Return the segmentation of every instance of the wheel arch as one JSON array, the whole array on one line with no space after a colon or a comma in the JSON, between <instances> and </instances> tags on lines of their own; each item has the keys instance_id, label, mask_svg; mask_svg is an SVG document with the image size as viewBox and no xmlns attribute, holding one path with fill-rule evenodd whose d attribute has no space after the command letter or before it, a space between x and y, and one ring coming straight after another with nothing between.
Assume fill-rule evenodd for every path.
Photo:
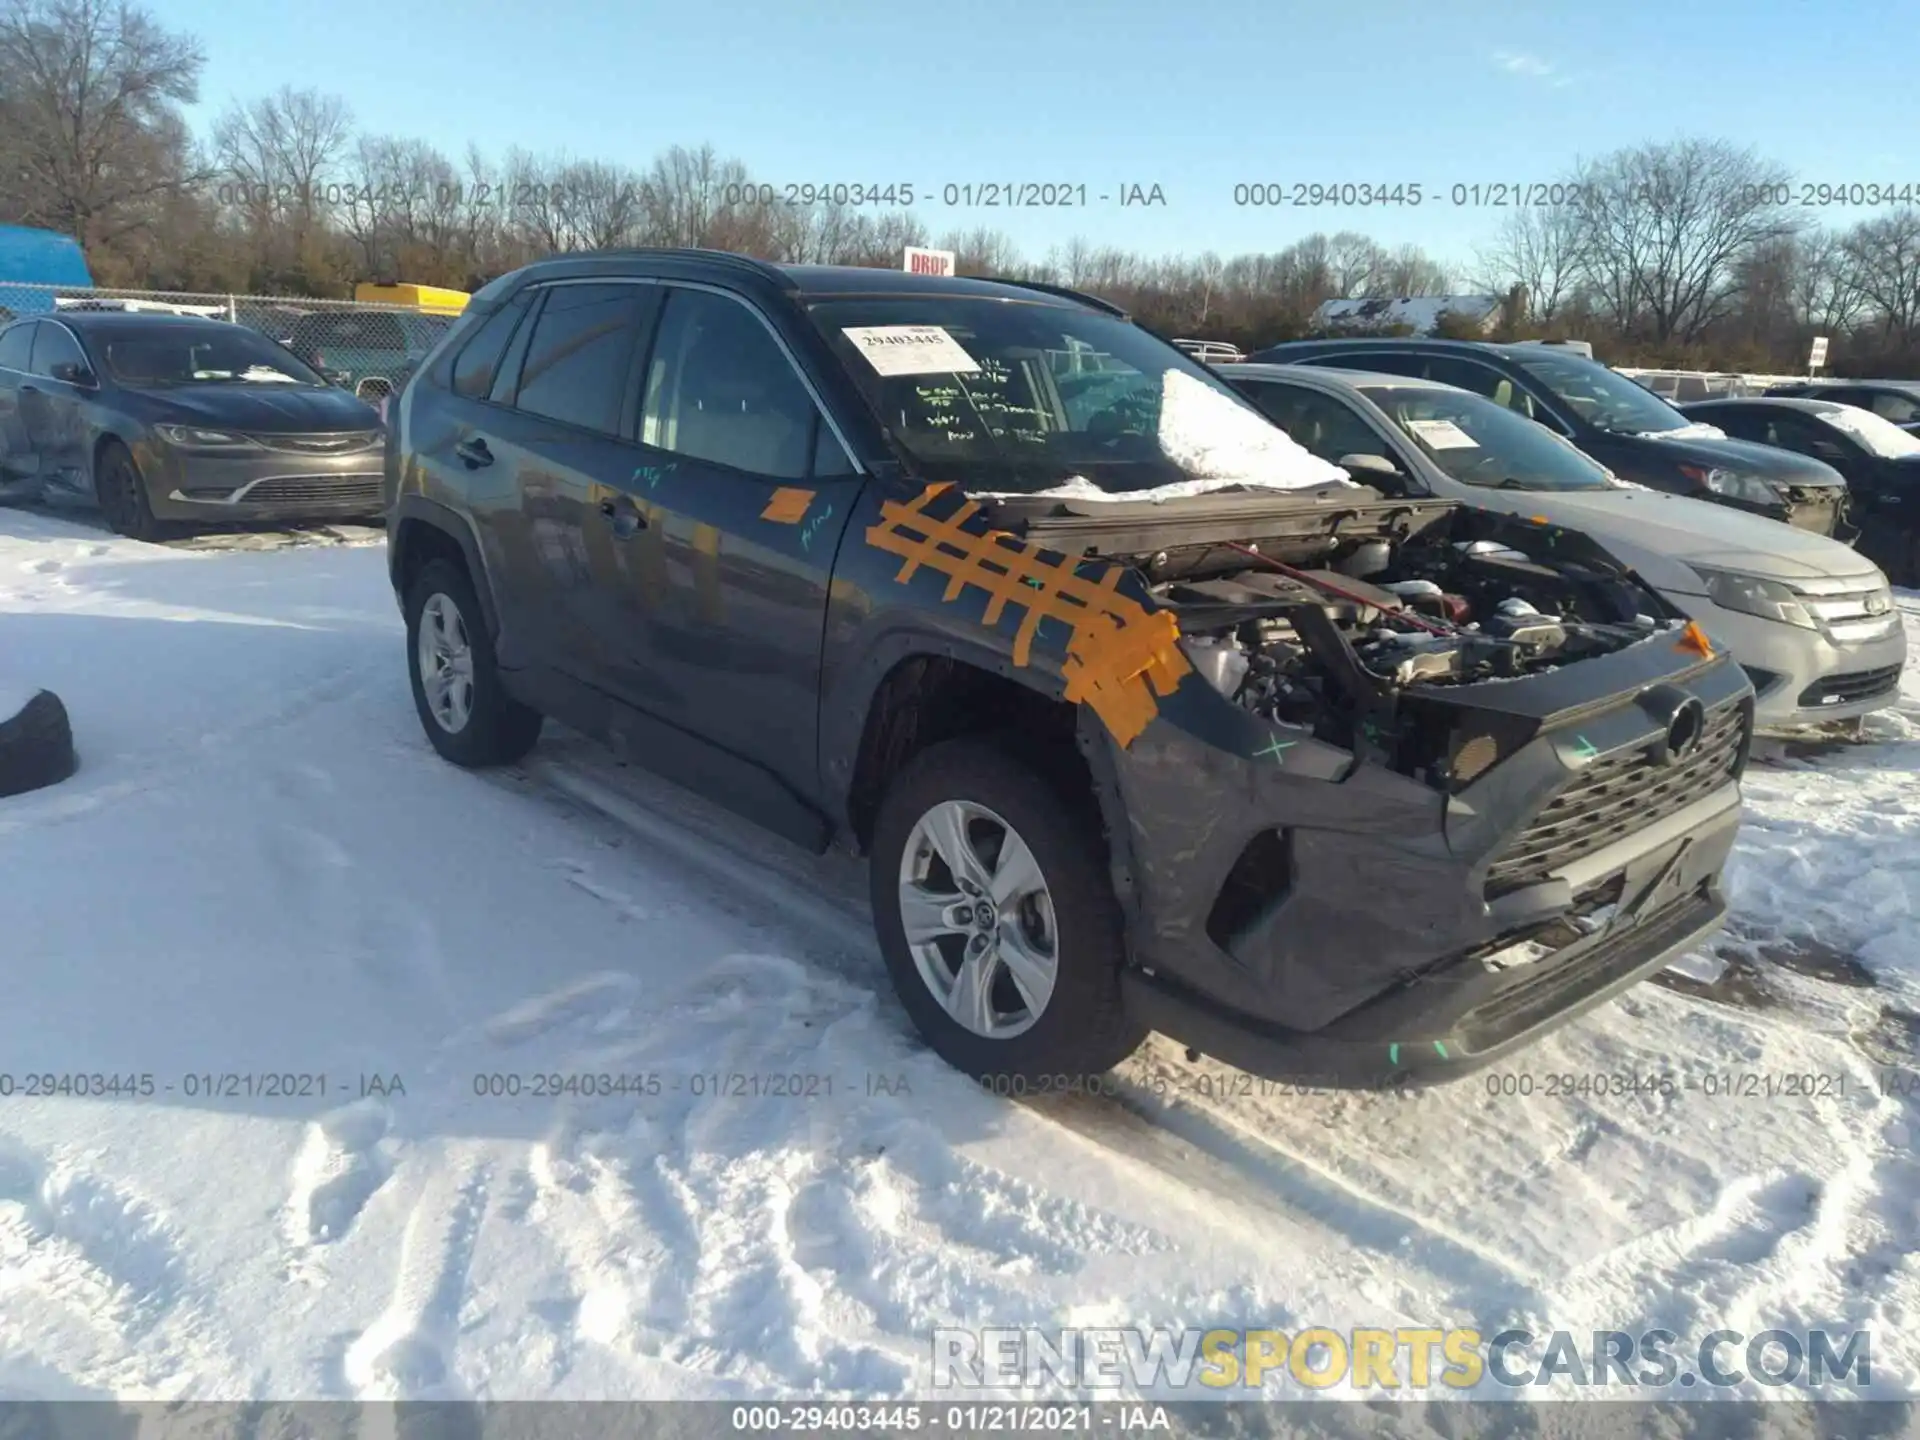
<instances>
[{"instance_id":1,"label":"wheel arch","mask_svg":"<svg viewBox=\"0 0 1920 1440\"><path fill-rule=\"evenodd\" d=\"M419 495L405 495L395 507L389 521L389 574L397 597L402 603L419 572L434 559L445 559L462 567L474 588L489 639L498 647L500 640L500 618L489 574L470 523L455 510Z\"/></svg>"}]
</instances>

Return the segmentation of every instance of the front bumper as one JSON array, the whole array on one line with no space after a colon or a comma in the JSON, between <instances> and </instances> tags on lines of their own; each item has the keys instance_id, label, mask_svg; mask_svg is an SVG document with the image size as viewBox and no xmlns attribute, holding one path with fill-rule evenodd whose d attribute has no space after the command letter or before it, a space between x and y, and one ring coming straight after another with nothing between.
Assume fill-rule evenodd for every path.
<instances>
[{"instance_id":1,"label":"front bumper","mask_svg":"<svg viewBox=\"0 0 1920 1440\"><path fill-rule=\"evenodd\" d=\"M154 515L160 519L212 524L333 517L375 517L382 513L383 451L378 446L345 454L322 454L262 449L231 456L183 451L170 446L149 443L138 455Z\"/></svg>"},{"instance_id":2,"label":"front bumper","mask_svg":"<svg viewBox=\"0 0 1920 1440\"><path fill-rule=\"evenodd\" d=\"M1666 964L1714 929L1726 910L1717 885L1737 832L1752 699L1739 666L1721 661L1676 679L1644 678L1596 706L1563 714L1453 797L1373 763L1347 765L1336 747L1294 741L1282 762L1247 760L1201 741L1179 724L1157 724L1113 759L1113 784L1125 806L1124 868L1131 964L1123 979L1128 1006L1143 1024L1260 1076L1359 1087L1445 1079L1523 1045ZM1698 700L1711 738L1686 760L1662 761L1668 703Z\"/></svg>"},{"instance_id":3,"label":"front bumper","mask_svg":"<svg viewBox=\"0 0 1920 1440\"><path fill-rule=\"evenodd\" d=\"M1734 655L1747 672L1756 690L1756 724L1768 728L1789 728L1857 718L1892 705L1898 698L1899 678L1907 657L1906 635L1896 613L1887 632L1874 639L1846 641L1827 633L1728 610L1703 597L1670 594L1667 598L1692 615Z\"/></svg>"}]
</instances>

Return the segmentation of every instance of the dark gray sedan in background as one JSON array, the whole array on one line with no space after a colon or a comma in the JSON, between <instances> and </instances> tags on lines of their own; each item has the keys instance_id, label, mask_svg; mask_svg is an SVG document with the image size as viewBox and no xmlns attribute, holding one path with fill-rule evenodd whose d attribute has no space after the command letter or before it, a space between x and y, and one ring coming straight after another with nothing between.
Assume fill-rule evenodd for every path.
<instances>
[{"instance_id":1,"label":"dark gray sedan in background","mask_svg":"<svg viewBox=\"0 0 1920 1440\"><path fill-rule=\"evenodd\" d=\"M0 330L0 500L36 500L52 505L98 506L116 532L138 539L158 539L172 523L281 523L332 518L376 520L380 515L384 428L371 406L338 388L265 335L229 321L185 316L101 311L19 319Z\"/></svg>"}]
</instances>

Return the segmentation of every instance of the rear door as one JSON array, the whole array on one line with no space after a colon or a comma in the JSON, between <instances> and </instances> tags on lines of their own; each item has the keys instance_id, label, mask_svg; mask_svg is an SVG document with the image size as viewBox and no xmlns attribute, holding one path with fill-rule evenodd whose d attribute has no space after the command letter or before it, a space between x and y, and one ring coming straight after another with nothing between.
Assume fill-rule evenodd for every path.
<instances>
[{"instance_id":1,"label":"rear door","mask_svg":"<svg viewBox=\"0 0 1920 1440\"><path fill-rule=\"evenodd\" d=\"M0 487L18 492L37 491L37 461L25 419L21 412L21 387L30 383L29 372L34 331L38 328L37 320L16 321L0 331Z\"/></svg>"},{"instance_id":2,"label":"rear door","mask_svg":"<svg viewBox=\"0 0 1920 1440\"><path fill-rule=\"evenodd\" d=\"M626 696L639 708L775 775L805 797L818 793L816 745L821 654L835 551L863 481L817 398L820 389L798 362L774 322L741 296L712 287L662 286L664 304L643 371L638 460L600 502L602 533L613 539L595 558L606 589L621 596L627 616L613 631L629 648L622 672Z\"/></svg>"},{"instance_id":3,"label":"rear door","mask_svg":"<svg viewBox=\"0 0 1920 1440\"><path fill-rule=\"evenodd\" d=\"M659 296L653 286L621 281L558 282L528 291L481 325L453 361L452 378L454 425L435 435L436 461L457 475L492 573L494 590L509 632L508 665L540 662L601 690L609 689L621 647L608 633L609 597L596 587L591 550L602 543L601 499L610 478L630 473L636 462L631 434L637 407L635 364Z\"/></svg>"}]
</instances>

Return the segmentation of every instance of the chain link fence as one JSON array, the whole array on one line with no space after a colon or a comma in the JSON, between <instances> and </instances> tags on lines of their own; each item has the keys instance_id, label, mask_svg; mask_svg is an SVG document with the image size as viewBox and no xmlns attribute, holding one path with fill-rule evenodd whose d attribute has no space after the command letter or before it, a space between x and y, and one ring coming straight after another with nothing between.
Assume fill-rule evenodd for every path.
<instances>
[{"instance_id":1,"label":"chain link fence","mask_svg":"<svg viewBox=\"0 0 1920 1440\"><path fill-rule=\"evenodd\" d=\"M328 379L377 405L396 391L457 317L396 304L300 297L180 293L0 282L0 325L15 318L100 310L197 315L247 326L281 344Z\"/></svg>"}]
</instances>

